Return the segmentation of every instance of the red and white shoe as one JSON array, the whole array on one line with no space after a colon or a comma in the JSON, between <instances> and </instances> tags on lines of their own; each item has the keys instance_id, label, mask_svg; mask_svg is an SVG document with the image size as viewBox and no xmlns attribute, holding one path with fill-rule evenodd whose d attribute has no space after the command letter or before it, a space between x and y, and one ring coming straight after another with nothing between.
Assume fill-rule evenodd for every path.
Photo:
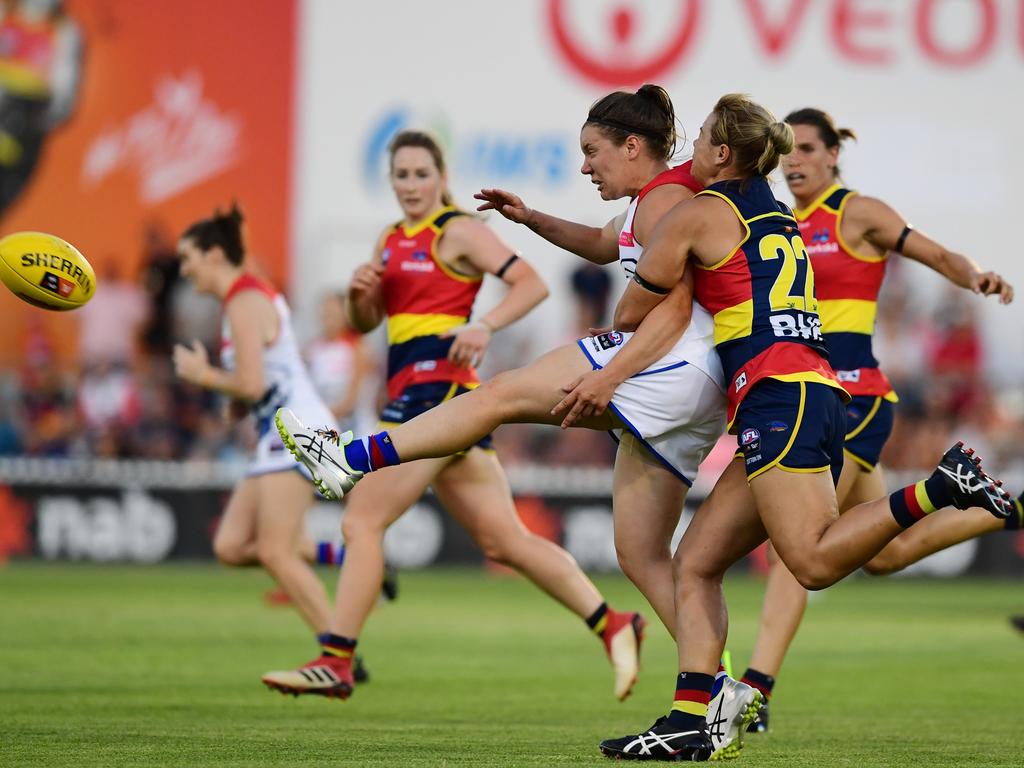
<instances>
[{"instance_id":1,"label":"red and white shoe","mask_svg":"<svg viewBox=\"0 0 1024 768\"><path fill-rule=\"evenodd\" d=\"M640 647L643 639L646 622L639 613L621 613L609 609L607 613L607 622L602 637L608 657L615 673L614 694L619 701L626 700L638 678L640 662Z\"/></svg>"},{"instance_id":2,"label":"red and white shoe","mask_svg":"<svg viewBox=\"0 0 1024 768\"><path fill-rule=\"evenodd\" d=\"M352 659L322 655L297 670L277 671L269 672L262 677L262 682L270 689L295 696L302 694L314 694L332 698L346 699L352 694L354 683Z\"/></svg>"}]
</instances>

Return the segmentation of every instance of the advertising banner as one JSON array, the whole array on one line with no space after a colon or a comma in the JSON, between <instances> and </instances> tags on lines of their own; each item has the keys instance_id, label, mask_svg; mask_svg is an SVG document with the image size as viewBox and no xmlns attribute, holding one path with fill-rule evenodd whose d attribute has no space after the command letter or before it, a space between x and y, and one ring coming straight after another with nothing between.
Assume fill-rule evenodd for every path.
<instances>
[{"instance_id":1,"label":"advertising banner","mask_svg":"<svg viewBox=\"0 0 1024 768\"><path fill-rule=\"evenodd\" d=\"M55 233L78 247L95 267L99 282L95 301L103 301L104 282L112 278L136 279L148 231L157 227L172 239L190 222L238 199L248 214L250 247L258 266L279 284L286 276L292 154L293 70L297 5L291 0L69 0L62 2L9 2L0 15L0 225L3 233L29 229ZM0 323L9 342L0 346L0 365L15 363L23 352L21 340L30 323L42 324L65 357L75 342L74 317L39 312L0 291Z\"/></svg>"}]
</instances>

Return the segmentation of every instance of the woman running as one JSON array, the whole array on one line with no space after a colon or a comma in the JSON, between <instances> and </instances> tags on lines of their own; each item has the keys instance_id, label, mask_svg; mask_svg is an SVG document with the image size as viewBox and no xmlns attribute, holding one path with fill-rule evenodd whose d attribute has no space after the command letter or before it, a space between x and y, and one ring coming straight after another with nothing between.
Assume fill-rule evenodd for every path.
<instances>
[{"instance_id":1,"label":"woman running","mask_svg":"<svg viewBox=\"0 0 1024 768\"><path fill-rule=\"evenodd\" d=\"M739 450L688 528L675 554L676 609L679 668L671 710L644 733L606 740L600 745L604 754L639 759L707 760L713 752L705 721L715 673L727 634L727 612L721 585L726 570L767 538L804 588L827 588L869 560L900 532L939 508L982 506L1000 519L1008 514L1013 503L980 468L980 462L959 443L946 452L932 477L885 497L858 505L839 518L835 490L842 466L847 396L826 358L813 274L796 219L772 194L767 177L793 148L793 130L743 94L723 96L705 121L694 145L693 174L707 189L662 218L616 311L616 328L630 328L647 317L682 278L689 262L696 264L695 296L715 317L715 340L726 373L730 429L739 435ZM404 435L392 433L395 451L408 454Z\"/></svg>"},{"instance_id":2,"label":"woman running","mask_svg":"<svg viewBox=\"0 0 1024 768\"><path fill-rule=\"evenodd\" d=\"M856 137L852 130L837 127L830 115L820 109L806 108L792 112L785 120L794 130L795 149L781 161L784 174L797 206L794 213L812 265L829 361L852 399L847 405L845 459L836 492L840 513L859 502L884 496L887 485L878 459L892 429L896 394L871 351L877 301L890 253L897 253L931 268L956 285L982 295L997 295L1005 305L1013 300L1013 289L999 274L982 271L973 260L946 248L910 226L903 217L883 201L858 194L840 183L839 158L842 141ZM879 574L897 571L936 551L992 530L1021 528L1020 502L1005 520L995 519L983 509L943 509L896 537L864 567L868 572ZM757 643L743 681L760 689L767 701L806 606L807 592L778 560L770 571ZM767 729L767 704L753 727L760 732Z\"/></svg>"},{"instance_id":3,"label":"woman running","mask_svg":"<svg viewBox=\"0 0 1024 768\"><path fill-rule=\"evenodd\" d=\"M495 332L524 316L548 295L539 275L481 222L451 204L443 154L431 136L418 131L403 131L390 143L391 183L405 218L383 232L372 259L356 271L349 287L348 311L354 326L364 334L386 320L388 336L388 403L382 413L383 426L391 428L468 396L480 385L476 370ZM448 512L471 534L488 558L515 568L580 617L602 639L615 671L614 693L620 700L628 696L637 676L643 621L639 614L613 611L566 550L528 531L517 517L508 482L491 446L490 429L454 450L376 473L349 496L342 524L346 555L339 578L335 609L321 655L298 670L267 673L263 683L284 693L310 693L346 699L352 692L352 658L361 630L375 602L384 571L383 540L386 529L431 487ZM485 273L500 277L510 289L498 305L470 323L474 301ZM371 453L379 468L393 452L388 440L375 441ZM319 444L333 445L339 436L327 425L311 437ZM318 476L314 478L332 496L341 497Z\"/></svg>"},{"instance_id":4,"label":"woman running","mask_svg":"<svg viewBox=\"0 0 1024 768\"><path fill-rule=\"evenodd\" d=\"M285 406L329 424L333 416L312 386L290 324L290 312L283 297L247 270L242 212L235 206L226 214L219 213L190 225L178 243L182 274L198 292L215 296L223 303L224 312L220 368L210 364L206 349L197 341L189 348L178 344L172 353L176 374L184 381L231 397L232 412L239 416L250 413L255 417L259 438L245 478L234 488L214 539L214 553L223 564L238 566L262 564L284 590L306 622L322 639L331 618L328 598L323 585L299 552L309 546L302 537L303 516L314 500L307 480L298 473L272 424L275 409Z\"/></svg>"}]
</instances>

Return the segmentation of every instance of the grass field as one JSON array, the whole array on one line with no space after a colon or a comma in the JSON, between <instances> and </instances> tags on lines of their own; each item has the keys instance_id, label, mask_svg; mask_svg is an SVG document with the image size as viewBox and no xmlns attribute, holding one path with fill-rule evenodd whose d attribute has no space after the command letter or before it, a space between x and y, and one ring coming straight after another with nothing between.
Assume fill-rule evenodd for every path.
<instances>
[{"instance_id":1,"label":"grass field","mask_svg":"<svg viewBox=\"0 0 1024 768\"><path fill-rule=\"evenodd\" d=\"M270 582L260 571L233 571L211 566L106 567L83 565L12 564L0 571L0 766L233 766L608 765L595 748L600 739L644 728L668 707L674 675L674 647L659 626L649 633L643 673L635 695L624 705L611 699L611 677L599 645L578 621L517 577L485 576L478 570L405 573L399 602L379 608L360 644L374 679L347 702L284 697L262 689L260 673L305 662L316 648L292 610L264 607L260 597ZM1019 582L859 580L834 587L813 603L772 702L773 733L750 739L741 760L763 766L1020 766L1024 640L1007 625L1006 613L1024 607ZM751 648L761 585L740 577L728 583L732 609L732 654L741 672ZM604 578L597 583L616 605L639 605L639 597L623 578Z\"/></svg>"}]
</instances>

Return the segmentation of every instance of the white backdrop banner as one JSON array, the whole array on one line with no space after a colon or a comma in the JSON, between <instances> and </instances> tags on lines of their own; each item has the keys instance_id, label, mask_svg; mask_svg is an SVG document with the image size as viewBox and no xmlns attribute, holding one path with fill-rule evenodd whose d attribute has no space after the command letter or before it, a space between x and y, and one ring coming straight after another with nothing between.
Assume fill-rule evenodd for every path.
<instances>
[{"instance_id":1,"label":"white backdrop banner","mask_svg":"<svg viewBox=\"0 0 1024 768\"><path fill-rule=\"evenodd\" d=\"M304 0L301 25L292 284L300 307L309 307L321 290L344 283L355 266L367 258L380 229L401 217L387 184L386 142L402 127L426 127L440 135L450 155L452 188L459 203L468 207L480 186L499 186L521 194L529 206L600 225L624 209L626 201L605 204L579 170L578 132L591 102L610 90L652 81L664 85L673 97L682 126L691 137L721 93L747 91L781 116L798 107L819 106L861 135L843 154L845 183L887 201L937 240L1022 283L1014 231L1016 215L1015 183L1024 169L1020 137L1024 106L1024 0L445 0L443 5L395 0L357 4ZM537 339L535 353L564 339L549 329L571 327L567 279L575 260L526 231L492 215L492 225L537 266L552 285L553 298L524 322L518 338ZM988 361L992 375L1004 382L1024 374L1024 335L1000 333L1001 328L1024 325L1024 301L1009 309L978 300L989 338L999 339L998 359ZM941 301L941 282L916 265L913 284L925 302ZM776 194L790 198L780 179Z\"/></svg>"}]
</instances>

